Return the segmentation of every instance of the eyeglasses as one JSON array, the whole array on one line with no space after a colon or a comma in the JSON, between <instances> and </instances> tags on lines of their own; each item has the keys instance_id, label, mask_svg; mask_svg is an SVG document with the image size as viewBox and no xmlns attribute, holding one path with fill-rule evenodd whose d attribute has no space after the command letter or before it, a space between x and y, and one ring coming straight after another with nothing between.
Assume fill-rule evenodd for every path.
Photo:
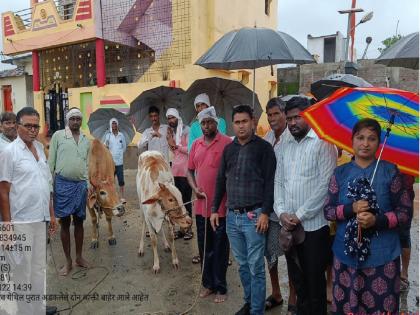
<instances>
[{"instance_id":1,"label":"eyeglasses","mask_svg":"<svg viewBox=\"0 0 420 315\"><path fill-rule=\"evenodd\" d=\"M23 126L25 129L33 131L38 131L40 129L40 125L30 124L23 124L19 123L19 125Z\"/></svg>"}]
</instances>

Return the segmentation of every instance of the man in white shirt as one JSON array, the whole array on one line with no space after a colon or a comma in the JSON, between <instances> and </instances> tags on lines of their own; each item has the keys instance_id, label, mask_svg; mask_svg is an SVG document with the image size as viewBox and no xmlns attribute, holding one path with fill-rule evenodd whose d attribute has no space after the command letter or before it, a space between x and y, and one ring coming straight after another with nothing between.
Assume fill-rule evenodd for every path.
<instances>
[{"instance_id":1,"label":"man in white shirt","mask_svg":"<svg viewBox=\"0 0 420 315\"><path fill-rule=\"evenodd\" d=\"M56 228L56 221L51 201L52 179L42 144L35 140L40 129L38 112L30 107L25 107L17 113L18 130L17 128L18 138L7 146L0 155L0 210L4 222L12 222L15 226L15 231L24 231L26 237L25 246L31 246L31 251L24 253L24 261L17 265L14 274L15 278L32 284L32 294L45 294L46 242L45 232L46 223L50 222L50 233L54 233ZM39 314L41 310L45 313L45 305L41 303L28 303L18 303L18 314Z\"/></svg>"},{"instance_id":2,"label":"man in white shirt","mask_svg":"<svg viewBox=\"0 0 420 315\"><path fill-rule=\"evenodd\" d=\"M290 276L297 293L297 314L326 314L327 310L325 272L328 254L328 243L329 229L322 210L324 202L327 196L327 186L336 164L337 152L334 146L319 139L315 133L305 121L301 115L302 111L310 106L310 101L302 97L295 97L288 101L285 109L287 125L291 135L281 143L281 149L277 151L277 166L275 178L274 197L274 209L280 220L282 226L291 231L301 223L305 231L305 239L302 244L295 246L293 250L286 253L286 258Z\"/></svg>"},{"instance_id":3,"label":"man in white shirt","mask_svg":"<svg viewBox=\"0 0 420 315\"><path fill-rule=\"evenodd\" d=\"M17 136L16 115L12 112L5 112L1 114L0 119L0 125L2 133L0 135L0 152L10 143L15 140Z\"/></svg>"},{"instance_id":4,"label":"man in white shirt","mask_svg":"<svg viewBox=\"0 0 420 315\"><path fill-rule=\"evenodd\" d=\"M104 143L107 147L111 153L115 166L115 174L117 177L120 190L120 197L122 202L125 203L124 194L124 184L125 186L124 178L123 155L126 150L127 146L126 142L125 137L119 130L118 120L115 118L110 119L110 132L106 133L104 139Z\"/></svg>"},{"instance_id":5,"label":"man in white shirt","mask_svg":"<svg viewBox=\"0 0 420 315\"><path fill-rule=\"evenodd\" d=\"M139 153L149 150L153 150L158 151L164 156L165 160L169 163L169 148L167 140L167 133L168 125L160 123L160 110L154 106L149 107L149 118L152 124L152 126L144 131L142 135L141 139L138 144Z\"/></svg>"}]
</instances>

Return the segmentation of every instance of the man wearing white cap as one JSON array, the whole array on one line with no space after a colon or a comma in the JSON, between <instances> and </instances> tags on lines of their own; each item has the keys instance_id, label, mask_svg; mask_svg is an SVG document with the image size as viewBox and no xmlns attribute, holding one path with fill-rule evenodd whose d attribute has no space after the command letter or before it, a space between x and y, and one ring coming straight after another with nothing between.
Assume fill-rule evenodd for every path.
<instances>
[{"instance_id":1,"label":"man wearing white cap","mask_svg":"<svg viewBox=\"0 0 420 315\"><path fill-rule=\"evenodd\" d=\"M202 281L203 288L199 296L203 298L215 292L214 303L221 303L225 301L227 292L226 272L228 267L229 249L229 244L226 232L226 206L225 208L226 195L218 208L218 224L213 231L210 225L211 207L211 203L214 197L217 175L221 160L224 148L232 142L231 138L222 134L217 129L219 119L217 117L214 107L209 107L201 111L198 115L198 120L202 130L203 136L194 141L189 156L187 178L198 199L194 204L196 217L197 237L199 251L201 261L204 261L204 267ZM207 230L206 247L205 251L206 255L203 258L205 233L206 228Z\"/></svg>"},{"instance_id":2,"label":"man wearing white cap","mask_svg":"<svg viewBox=\"0 0 420 315\"><path fill-rule=\"evenodd\" d=\"M191 151L191 148L194 141L199 138L203 135L202 130L200 124L198 120L197 120L191 125L190 130L190 132L188 142L188 152ZM203 110L211 106L210 100L208 95L206 93L202 93L202 94L197 95L194 101L194 105L197 112L198 113L199 113ZM226 122L223 118L219 117L218 120L218 129L221 133L226 134Z\"/></svg>"},{"instance_id":3,"label":"man wearing white cap","mask_svg":"<svg viewBox=\"0 0 420 315\"><path fill-rule=\"evenodd\" d=\"M109 150L112 156L115 166L115 174L117 177L120 190L120 196L122 203L126 202L124 198L124 187L125 183L124 180L124 176L123 155L126 150L127 146L124 134L119 131L119 121L115 118L111 118L109 124L110 122L110 127L109 131L104 136L104 144Z\"/></svg>"},{"instance_id":4,"label":"man wearing white cap","mask_svg":"<svg viewBox=\"0 0 420 315\"><path fill-rule=\"evenodd\" d=\"M48 162L49 166L54 178L54 204L55 216L60 218L62 246L66 257L66 264L60 269L59 273L64 276L68 274L72 268L70 233L70 229L71 217L73 217L76 254L76 265L84 267L88 267L88 263L82 256L83 237L84 235L83 222L86 217L86 207L88 183L88 154L90 146L90 142L86 136L80 131L82 120L82 114L78 108L71 108L66 115L66 126L64 130L56 131L51 138Z\"/></svg>"},{"instance_id":5,"label":"man wearing white cap","mask_svg":"<svg viewBox=\"0 0 420 315\"><path fill-rule=\"evenodd\" d=\"M187 178L188 151L187 149L188 139L190 128L184 124L177 109L173 108L169 108L166 113L166 117L168 122L167 139L169 147L173 154L172 165L172 171L175 182L175 186L181 191L183 202L187 202L191 200L192 190L188 183ZM183 236L185 240L191 239L192 235L191 231L187 231ZM186 204L186 208L190 216L192 215L191 204ZM177 232L177 237L181 236L181 232Z\"/></svg>"}]
</instances>

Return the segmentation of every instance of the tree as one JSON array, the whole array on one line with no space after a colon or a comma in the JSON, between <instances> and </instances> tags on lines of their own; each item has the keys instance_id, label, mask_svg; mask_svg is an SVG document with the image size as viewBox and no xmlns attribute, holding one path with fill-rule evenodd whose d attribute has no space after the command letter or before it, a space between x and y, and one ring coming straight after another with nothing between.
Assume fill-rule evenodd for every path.
<instances>
[{"instance_id":1,"label":"tree","mask_svg":"<svg viewBox=\"0 0 420 315\"><path fill-rule=\"evenodd\" d=\"M380 43L386 47L382 47L378 48L379 52L381 53L396 42L403 37L399 34L398 35L394 35L390 37L387 38Z\"/></svg>"}]
</instances>

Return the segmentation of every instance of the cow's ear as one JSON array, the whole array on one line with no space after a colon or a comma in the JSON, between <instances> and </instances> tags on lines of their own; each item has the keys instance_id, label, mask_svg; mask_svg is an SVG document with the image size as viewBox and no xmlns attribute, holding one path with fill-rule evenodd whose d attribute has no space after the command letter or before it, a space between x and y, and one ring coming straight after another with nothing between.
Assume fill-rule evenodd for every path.
<instances>
[{"instance_id":1,"label":"cow's ear","mask_svg":"<svg viewBox=\"0 0 420 315\"><path fill-rule=\"evenodd\" d=\"M89 195L88 198L88 208L91 209L92 209L96 201L96 195L97 194L93 193Z\"/></svg>"},{"instance_id":2,"label":"cow's ear","mask_svg":"<svg viewBox=\"0 0 420 315\"><path fill-rule=\"evenodd\" d=\"M142 204L152 204L156 203L159 199L158 195L154 195L142 202Z\"/></svg>"}]
</instances>

